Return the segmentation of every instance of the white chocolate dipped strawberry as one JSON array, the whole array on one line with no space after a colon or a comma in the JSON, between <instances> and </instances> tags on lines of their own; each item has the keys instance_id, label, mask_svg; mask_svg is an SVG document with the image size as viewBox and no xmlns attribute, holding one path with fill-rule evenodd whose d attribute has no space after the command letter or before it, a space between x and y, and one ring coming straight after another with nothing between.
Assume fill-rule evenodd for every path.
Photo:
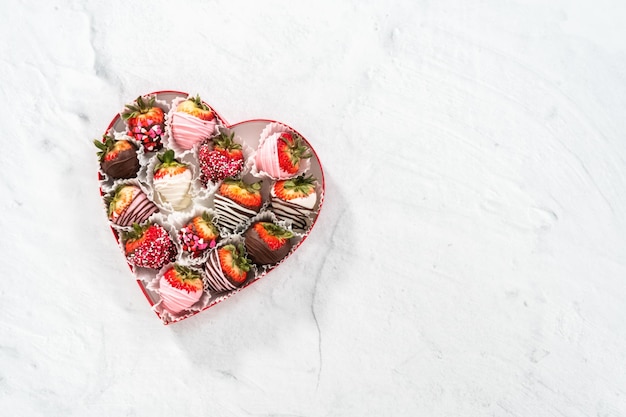
<instances>
[{"instance_id":1,"label":"white chocolate dipped strawberry","mask_svg":"<svg viewBox=\"0 0 626 417\"><path fill-rule=\"evenodd\" d=\"M317 194L315 188L315 178L311 176L306 176L303 174L297 177L285 180L275 181L270 189L270 203L273 211L278 219L291 221L294 229L305 230L309 224L310 215L317 201Z\"/></svg>"},{"instance_id":2,"label":"white chocolate dipped strawberry","mask_svg":"<svg viewBox=\"0 0 626 417\"><path fill-rule=\"evenodd\" d=\"M175 210L183 210L191 204L191 198L189 193L192 177L192 173L189 167L185 164L179 162L175 159L173 150L168 150L163 154L157 156L160 162L155 168L153 178L154 189L159 195L163 202L169 202Z\"/></svg>"},{"instance_id":3,"label":"white chocolate dipped strawberry","mask_svg":"<svg viewBox=\"0 0 626 417\"><path fill-rule=\"evenodd\" d=\"M302 170L302 166L304 161L313 155L305 144L301 136L294 132L277 132L266 138L259 148L255 158L255 162L258 170L263 171L271 177L275 179L287 179L296 175Z\"/></svg>"}]
</instances>

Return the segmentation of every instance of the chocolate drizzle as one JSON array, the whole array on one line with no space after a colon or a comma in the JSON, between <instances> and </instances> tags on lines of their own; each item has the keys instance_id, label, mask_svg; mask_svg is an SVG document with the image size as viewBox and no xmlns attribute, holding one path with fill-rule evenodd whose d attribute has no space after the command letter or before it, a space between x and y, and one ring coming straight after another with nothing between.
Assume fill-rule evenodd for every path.
<instances>
[{"instance_id":1,"label":"chocolate drizzle","mask_svg":"<svg viewBox=\"0 0 626 417\"><path fill-rule=\"evenodd\" d=\"M233 290L239 288L245 280L239 284L232 280L224 274L220 264L218 250L214 248L211 252L205 266L207 285L211 291L219 293Z\"/></svg>"},{"instance_id":2,"label":"chocolate drizzle","mask_svg":"<svg viewBox=\"0 0 626 417\"><path fill-rule=\"evenodd\" d=\"M272 250L261 238L253 227L251 227L244 233L246 251L250 259L255 263L259 265L267 265L276 263L285 257L289 252L292 246L291 242L287 241L285 245L276 250Z\"/></svg>"},{"instance_id":3,"label":"chocolate drizzle","mask_svg":"<svg viewBox=\"0 0 626 417\"><path fill-rule=\"evenodd\" d=\"M279 220L287 220L291 221L293 228L300 230L307 230L309 216L312 212L312 211L300 205L274 197L270 197L270 202L274 213Z\"/></svg>"},{"instance_id":4,"label":"chocolate drizzle","mask_svg":"<svg viewBox=\"0 0 626 417\"><path fill-rule=\"evenodd\" d=\"M112 178L119 179L126 179L135 177L139 168L139 163L136 151L133 144L133 148L122 151L118 153L117 157L109 161L104 160L101 164L102 171Z\"/></svg>"},{"instance_id":5,"label":"chocolate drizzle","mask_svg":"<svg viewBox=\"0 0 626 417\"><path fill-rule=\"evenodd\" d=\"M147 197L143 192L139 192L126 209L124 210L116 221L117 224L121 226L130 226L134 223L142 223L150 217L154 213L158 211L158 207L151 201Z\"/></svg>"},{"instance_id":6,"label":"chocolate drizzle","mask_svg":"<svg viewBox=\"0 0 626 417\"><path fill-rule=\"evenodd\" d=\"M217 214L217 222L220 226L233 231L243 223L257 214L258 210L249 209L236 203L233 200L216 193L214 203Z\"/></svg>"}]
</instances>

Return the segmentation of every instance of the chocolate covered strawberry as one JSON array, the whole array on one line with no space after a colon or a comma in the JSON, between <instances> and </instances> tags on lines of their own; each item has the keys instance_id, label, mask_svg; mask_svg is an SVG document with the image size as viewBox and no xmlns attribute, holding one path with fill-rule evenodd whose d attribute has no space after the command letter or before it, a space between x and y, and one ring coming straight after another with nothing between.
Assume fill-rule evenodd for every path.
<instances>
[{"instance_id":1,"label":"chocolate covered strawberry","mask_svg":"<svg viewBox=\"0 0 626 417\"><path fill-rule=\"evenodd\" d=\"M189 253L191 257L195 258L200 257L208 250L214 248L219 238L219 233L215 225L211 216L207 211L201 215L195 217L182 228L179 232L179 239L181 243L183 251Z\"/></svg>"},{"instance_id":2,"label":"chocolate covered strawberry","mask_svg":"<svg viewBox=\"0 0 626 417\"><path fill-rule=\"evenodd\" d=\"M150 223L144 226L134 223L133 230L122 235L124 250L128 262L136 266L154 269L158 269L167 263L173 261L177 252L168 232L161 225Z\"/></svg>"},{"instance_id":3,"label":"chocolate covered strawberry","mask_svg":"<svg viewBox=\"0 0 626 417\"><path fill-rule=\"evenodd\" d=\"M201 299L203 291L203 280L200 272L187 267L175 264L165 272L159 281L159 291L162 301L163 307L171 313L177 313L188 309Z\"/></svg>"},{"instance_id":4,"label":"chocolate covered strawberry","mask_svg":"<svg viewBox=\"0 0 626 417\"><path fill-rule=\"evenodd\" d=\"M218 136L204 142L199 148L198 153L198 157L200 169L200 179L206 185L209 181L213 182L217 182L228 177L234 177L240 174L243 168L244 162L242 146L234 141L234 132L228 135L222 131Z\"/></svg>"},{"instance_id":5,"label":"chocolate covered strawberry","mask_svg":"<svg viewBox=\"0 0 626 417\"><path fill-rule=\"evenodd\" d=\"M248 184L242 180L229 179L225 179L220 186L215 196L214 201L215 209L218 215L218 225L230 231L233 231L259 212L262 205L261 188L261 182Z\"/></svg>"},{"instance_id":6,"label":"chocolate covered strawberry","mask_svg":"<svg viewBox=\"0 0 626 417\"><path fill-rule=\"evenodd\" d=\"M286 256L292 246L290 239L294 236L292 232L282 227L270 222L256 222L244 234L246 250L252 260L257 264L263 265L276 263Z\"/></svg>"},{"instance_id":7,"label":"chocolate covered strawberry","mask_svg":"<svg viewBox=\"0 0 626 417\"><path fill-rule=\"evenodd\" d=\"M94 143L98 149L98 156L102 171L111 178L118 179L125 179L135 177L139 168L139 163L137 155L137 148L133 143L127 140L115 140L113 136L103 135L103 141L94 140Z\"/></svg>"},{"instance_id":8,"label":"chocolate covered strawberry","mask_svg":"<svg viewBox=\"0 0 626 417\"><path fill-rule=\"evenodd\" d=\"M218 293L233 290L242 286L247 279L251 268L249 259L247 257L243 245L229 244L214 250L210 253L209 258L205 266L205 270L207 274L207 283L209 288L213 291Z\"/></svg>"},{"instance_id":9,"label":"chocolate covered strawberry","mask_svg":"<svg viewBox=\"0 0 626 417\"><path fill-rule=\"evenodd\" d=\"M132 184L125 184L118 187L115 191L113 195L107 198L108 206L108 217L111 222L121 226L130 226L134 223L142 223L148 219L151 215L158 211L158 207L153 202L149 200L145 193L137 186Z\"/></svg>"},{"instance_id":10,"label":"chocolate covered strawberry","mask_svg":"<svg viewBox=\"0 0 626 417\"><path fill-rule=\"evenodd\" d=\"M139 96L134 103L126 106L126 110L121 113L121 117L127 122L129 135L141 143L147 152L156 151L162 148L162 135L164 131L164 113L162 109L155 105L155 97L146 98Z\"/></svg>"},{"instance_id":11,"label":"chocolate covered strawberry","mask_svg":"<svg viewBox=\"0 0 626 417\"><path fill-rule=\"evenodd\" d=\"M266 173L273 178L278 179L284 179L289 178L304 170L303 162L312 156L311 151L305 143L301 136L294 132L279 132L271 135L264 140L257 152L255 159L257 169Z\"/></svg>"},{"instance_id":12,"label":"chocolate covered strawberry","mask_svg":"<svg viewBox=\"0 0 626 417\"><path fill-rule=\"evenodd\" d=\"M172 112L170 124L173 142L180 150L188 150L214 134L217 121L214 113L207 105L203 103L199 95L194 98L190 97L177 105L176 109Z\"/></svg>"},{"instance_id":13,"label":"chocolate covered strawberry","mask_svg":"<svg viewBox=\"0 0 626 417\"><path fill-rule=\"evenodd\" d=\"M295 229L304 230L308 226L310 219L310 215L317 201L317 196L315 186L315 177L302 175L297 177L285 180L275 181L270 190L270 204L274 213L278 219L290 221Z\"/></svg>"},{"instance_id":14,"label":"chocolate covered strawberry","mask_svg":"<svg viewBox=\"0 0 626 417\"><path fill-rule=\"evenodd\" d=\"M156 156L160 163L155 166L153 177L154 188L163 202L169 202L175 210L180 210L188 207L191 203L191 199L189 193L192 177L192 173L189 167L175 159L173 150L167 150L164 154Z\"/></svg>"}]
</instances>

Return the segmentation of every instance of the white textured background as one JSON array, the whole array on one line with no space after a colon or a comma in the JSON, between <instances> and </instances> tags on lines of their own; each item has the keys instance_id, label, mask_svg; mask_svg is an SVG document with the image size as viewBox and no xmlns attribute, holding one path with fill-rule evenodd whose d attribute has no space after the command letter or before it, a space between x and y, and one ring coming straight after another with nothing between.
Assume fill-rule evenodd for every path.
<instances>
[{"instance_id":1,"label":"white textured background","mask_svg":"<svg viewBox=\"0 0 626 417\"><path fill-rule=\"evenodd\" d=\"M7 416L531 416L626 416L626 19L626 4L622 0L568 1L562 0L320 1L312 2L262 1L3 1L0 5L0 229L0 410ZM327 200L311 237L284 266L234 298L184 322L165 327L150 310L111 236L99 197L93 139L99 137L117 111L140 94L165 88L199 93L230 122L260 117L280 120L298 129L313 143L326 171Z\"/></svg>"}]
</instances>

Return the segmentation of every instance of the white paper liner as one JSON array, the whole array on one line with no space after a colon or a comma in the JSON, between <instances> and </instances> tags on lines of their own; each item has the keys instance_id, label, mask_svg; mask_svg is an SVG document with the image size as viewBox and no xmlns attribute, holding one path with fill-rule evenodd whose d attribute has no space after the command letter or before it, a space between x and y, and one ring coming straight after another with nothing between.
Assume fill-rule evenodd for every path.
<instances>
[{"instance_id":1,"label":"white paper liner","mask_svg":"<svg viewBox=\"0 0 626 417\"><path fill-rule=\"evenodd\" d=\"M146 169L146 177L145 181L147 185L148 197L157 204L160 210L166 213L181 212L188 212L192 210L194 205L194 198L199 194L198 170L196 166L196 160L194 154L190 151L180 154L175 154L175 158L182 163L186 164L190 170L192 174L190 182L190 187L188 191L189 201L189 205L183 208L175 209L172 203L166 201L162 198L161 194L157 192L154 186L154 172L155 168L160 162L157 156L162 154L165 149L160 152L153 155L150 159Z\"/></svg>"},{"instance_id":2,"label":"white paper liner","mask_svg":"<svg viewBox=\"0 0 626 417\"><path fill-rule=\"evenodd\" d=\"M144 100L149 101L153 96L155 100L154 106L161 108L164 114L164 124L162 132L160 136L163 149L167 147L169 143L169 137L166 127L166 116L170 109L170 105L166 100L158 99L156 94L148 94L142 96ZM119 115L124 124L126 130L125 135L129 130L128 122L121 116L124 111L126 111L126 104L132 104L136 102L133 100L124 105L124 107L119 113ZM133 139L134 141L145 154L152 154L161 150L146 151L141 141Z\"/></svg>"},{"instance_id":3,"label":"white paper liner","mask_svg":"<svg viewBox=\"0 0 626 417\"><path fill-rule=\"evenodd\" d=\"M203 208L213 209L213 202L214 192L209 193L204 190L200 190L200 191L194 200L194 204L193 208L195 209L196 207ZM182 215L187 216L189 213L182 213Z\"/></svg>"},{"instance_id":4,"label":"white paper liner","mask_svg":"<svg viewBox=\"0 0 626 417\"><path fill-rule=\"evenodd\" d=\"M208 305L210 298L210 294L203 290L202 295L199 300L187 309L177 313L170 312L162 305L162 301L159 289L160 285L160 280L167 271L175 265L175 263L169 263L162 267L150 282L147 283L146 288L151 291L156 292L158 299L152 307L165 324L181 320L187 317L195 314L203 309ZM204 272L199 268L192 268L196 271L199 272L202 277L204 284L205 280Z\"/></svg>"},{"instance_id":5,"label":"white paper liner","mask_svg":"<svg viewBox=\"0 0 626 417\"><path fill-rule=\"evenodd\" d=\"M182 102L188 99L192 99L195 97L191 95L185 97L178 97L172 100L170 111L165 115L166 125L166 130L168 137L168 147L174 150L178 154L193 149L197 149L199 145L204 140L200 140L190 149L184 148L179 145L175 139L174 133L172 130L172 122L174 114L177 113L176 108ZM215 118L210 122L215 122L215 126L213 127L213 131L208 134L205 139L214 135L219 127L223 125L222 121L218 116L212 106L203 101L203 103L209 107L213 111ZM186 113L181 113L186 115Z\"/></svg>"},{"instance_id":6,"label":"white paper liner","mask_svg":"<svg viewBox=\"0 0 626 417\"><path fill-rule=\"evenodd\" d=\"M235 134L234 141L242 146L242 150L244 161L244 165L241 173L238 177L243 177L249 173L250 173L254 164L254 157L256 150L247 144L239 135Z\"/></svg>"},{"instance_id":7,"label":"white paper liner","mask_svg":"<svg viewBox=\"0 0 626 417\"><path fill-rule=\"evenodd\" d=\"M195 205L193 209L189 212L184 213L174 213L167 218L175 231L175 241L178 251L177 262L182 265L189 266L194 266L201 265L205 263L212 248L208 247L200 257L194 258L189 252L183 251L182 247L183 245L180 236L180 230L194 218L201 215L206 212L210 214L215 219L216 215L215 211L200 205ZM222 236L220 235L216 242L216 246L221 242ZM217 227L214 219L213 224Z\"/></svg>"},{"instance_id":8,"label":"white paper liner","mask_svg":"<svg viewBox=\"0 0 626 417\"><path fill-rule=\"evenodd\" d=\"M287 126L277 122L272 122L267 125L260 134L259 145L253 157L255 159L259 151L264 145L265 141L271 136L276 133L285 133L283 132L297 133ZM301 159L299 170L293 175L280 176L280 177L272 175L263 170L257 166L256 161L253 165L250 172L254 175L268 177L274 179L283 179L302 174L310 169L310 159Z\"/></svg>"},{"instance_id":9,"label":"white paper liner","mask_svg":"<svg viewBox=\"0 0 626 417\"><path fill-rule=\"evenodd\" d=\"M195 188L197 191L197 200L210 200L209 205L213 207L213 198L215 194L219 188L222 182L221 181L216 183L209 182L206 186L203 184L199 177L195 180ZM195 154L196 149L193 153Z\"/></svg>"}]
</instances>

